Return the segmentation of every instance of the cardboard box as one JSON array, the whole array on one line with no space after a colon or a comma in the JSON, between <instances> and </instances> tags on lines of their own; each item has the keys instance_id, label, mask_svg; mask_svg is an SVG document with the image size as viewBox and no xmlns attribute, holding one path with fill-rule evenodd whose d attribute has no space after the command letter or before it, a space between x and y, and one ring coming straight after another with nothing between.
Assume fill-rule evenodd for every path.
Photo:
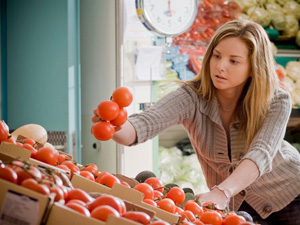
<instances>
[{"instance_id":1,"label":"cardboard box","mask_svg":"<svg viewBox=\"0 0 300 225\"><path fill-rule=\"evenodd\" d=\"M9 224L27 224L40 225L45 219L50 206L52 202L52 200L49 196L43 195L34 191L12 183L2 179L0 179L0 217L4 223L9 221ZM1 225L1 219L0 222Z\"/></svg>"},{"instance_id":2,"label":"cardboard box","mask_svg":"<svg viewBox=\"0 0 300 225\"><path fill-rule=\"evenodd\" d=\"M90 192L97 192L110 194L118 197L124 200L126 200L135 204L146 208L155 212L155 216L159 218L172 224L178 222L179 220L179 215L173 214L159 208L143 202L143 193L133 189L134 188L129 188L121 184L115 183L112 188L109 188L96 182L87 179L79 175L75 174L73 174L71 181L73 186L77 188L82 188L80 189L84 190L89 193Z\"/></svg>"},{"instance_id":3,"label":"cardboard box","mask_svg":"<svg viewBox=\"0 0 300 225\"><path fill-rule=\"evenodd\" d=\"M31 153L32 152L24 148L17 146L17 145L6 142L1 142L0 149L0 153L3 153L9 156L11 156L17 159L26 161L30 159Z\"/></svg>"},{"instance_id":4,"label":"cardboard box","mask_svg":"<svg viewBox=\"0 0 300 225\"><path fill-rule=\"evenodd\" d=\"M92 225L139 225L141 224L124 218L112 216L110 216L106 222L101 221L94 218L88 217L67 207L63 205L58 203L54 203L51 209L46 225L81 225L85 224Z\"/></svg>"}]
</instances>

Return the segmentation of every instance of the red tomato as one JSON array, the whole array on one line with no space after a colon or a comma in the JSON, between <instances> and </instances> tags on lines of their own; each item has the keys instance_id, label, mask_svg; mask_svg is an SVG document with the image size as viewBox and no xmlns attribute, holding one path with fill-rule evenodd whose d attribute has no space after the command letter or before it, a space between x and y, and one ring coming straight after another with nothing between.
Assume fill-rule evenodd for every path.
<instances>
[{"instance_id":1,"label":"red tomato","mask_svg":"<svg viewBox=\"0 0 300 225\"><path fill-rule=\"evenodd\" d=\"M166 193L165 197L168 198L172 199L177 206L177 204L179 205L183 203L185 198L185 194L183 190L179 187L173 187Z\"/></svg>"},{"instance_id":2,"label":"red tomato","mask_svg":"<svg viewBox=\"0 0 300 225\"><path fill-rule=\"evenodd\" d=\"M95 181L95 177L94 176L91 172L87 171L81 171L80 170L79 175L86 178L87 179L92 180L90 181Z\"/></svg>"},{"instance_id":3,"label":"red tomato","mask_svg":"<svg viewBox=\"0 0 300 225\"><path fill-rule=\"evenodd\" d=\"M18 180L18 177L16 172L11 168L4 166L3 168L1 165L0 170L0 178L5 180L16 184Z\"/></svg>"},{"instance_id":4,"label":"red tomato","mask_svg":"<svg viewBox=\"0 0 300 225\"><path fill-rule=\"evenodd\" d=\"M205 224L218 225L222 225L222 218L221 214L215 211L211 210L204 212L199 220Z\"/></svg>"},{"instance_id":5,"label":"red tomato","mask_svg":"<svg viewBox=\"0 0 300 225\"><path fill-rule=\"evenodd\" d=\"M119 105L114 101L104 101L100 103L97 108L97 113L100 118L107 121L110 121L114 119L118 116L119 112Z\"/></svg>"},{"instance_id":6,"label":"red tomato","mask_svg":"<svg viewBox=\"0 0 300 225\"><path fill-rule=\"evenodd\" d=\"M116 118L110 121L110 123L114 126L120 126L124 124L126 122L127 118L127 110L124 108L120 108L119 112Z\"/></svg>"},{"instance_id":7,"label":"red tomato","mask_svg":"<svg viewBox=\"0 0 300 225\"><path fill-rule=\"evenodd\" d=\"M163 189L163 184L159 178L154 177L150 177L148 178L143 182L146 183L147 183L153 187L153 189L158 191L162 193L163 193L164 187Z\"/></svg>"},{"instance_id":8,"label":"red tomato","mask_svg":"<svg viewBox=\"0 0 300 225\"><path fill-rule=\"evenodd\" d=\"M100 180L104 175L110 174L108 172L104 171L101 172L100 171L95 180L98 184Z\"/></svg>"},{"instance_id":9,"label":"red tomato","mask_svg":"<svg viewBox=\"0 0 300 225\"><path fill-rule=\"evenodd\" d=\"M203 213L204 212L202 207L196 202L193 200L188 200L188 202L187 200L183 206L183 209L186 210L192 211L197 217L201 217Z\"/></svg>"},{"instance_id":10,"label":"red tomato","mask_svg":"<svg viewBox=\"0 0 300 225\"><path fill-rule=\"evenodd\" d=\"M246 221L244 217L237 215L231 214L227 216L223 219L223 224L221 225L237 225L241 224L241 223Z\"/></svg>"},{"instance_id":11,"label":"red tomato","mask_svg":"<svg viewBox=\"0 0 300 225\"><path fill-rule=\"evenodd\" d=\"M78 188L73 188L75 189L70 190L68 193L66 200L66 202L70 201L72 199L78 199L86 203L94 201L93 200L93 199L87 192L83 190Z\"/></svg>"},{"instance_id":12,"label":"red tomato","mask_svg":"<svg viewBox=\"0 0 300 225\"><path fill-rule=\"evenodd\" d=\"M7 127L7 126L3 120L1 120L0 123L0 143L5 140L7 140L9 135L9 131Z\"/></svg>"},{"instance_id":13,"label":"red tomato","mask_svg":"<svg viewBox=\"0 0 300 225\"><path fill-rule=\"evenodd\" d=\"M124 218L126 218L133 221L140 223L144 225L148 225L150 222L151 218L147 213L139 211L129 211L121 215Z\"/></svg>"},{"instance_id":14,"label":"red tomato","mask_svg":"<svg viewBox=\"0 0 300 225\"><path fill-rule=\"evenodd\" d=\"M121 216L120 215L117 210L110 206L106 205L102 205L95 208L91 213L91 217L95 218L102 221L106 221L110 215L112 215L117 217Z\"/></svg>"},{"instance_id":15,"label":"red tomato","mask_svg":"<svg viewBox=\"0 0 300 225\"><path fill-rule=\"evenodd\" d=\"M80 171L79 167L74 163L71 161L65 161L60 164L62 165L66 165L69 169L72 175L74 173L79 173Z\"/></svg>"},{"instance_id":16,"label":"red tomato","mask_svg":"<svg viewBox=\"0 0 300 225\"><path fill-rule=\"evenodd\" d=\"M117 197L107 194L102 194L102 195L98 197L88 205L88 209L91 211L97 207L103 205L108 205L112 207L116 210L121 214L123 214L126 210L126 206L124 209L125 204L123 200Z\"/></svg>"},{"instance_id":17,"label":"red tomato","mask_svg":"<svg viewBox=\"0 0 300 225\"><path fill-rule=\"evenodd\" d=\"M181 215L180 221L184 221L186 219L189 221L193 222L196 221L196 217L195 216L192 212L188 210L184 210L184 211Z\"/></svg>"},{"instance_id":18,"label":"red tomato","mask_svg":"<svg viewBox=\"0 0 300 225\"><path fill-rule=\"evenodd\" d=\"M144 202L150 205L157 206L157 204L154 200L150 199L143 199L143 203Z\"/></svg>"},{"instance_id":19,"label":"red tomato","mask_svg":"<svg viewBox=\"0 0 300 225\"><path fill-rule=\"evenodd\" d=\"M36 159L45 163L52 165L57 165L58 161L57 158L58 156L56 150L53 149L49 147L43 147L39 149L36 154Z\"/></svg>"},{"instance_id":20,"label":"red tomato","mask_svg":"<svg viewBox=\"0 0 300 225\"><path fill-rule=\"evenodd\" d=\"M50 191L50 193L54 193L55 195L54 201L57 202L61 200L65 199L64 193L62 189L57 185L52 185L54 186L49 185L51 186L48 186Z\"/></svg>"},{"instance_id":21,"label":"red tomato","mask_svg":"<svg viewBox=\"0 0 300 225\"><path fill-rule=\"evenodd\" d=\"M18 179L18 184L20 184L25 180L31 178L38 179L36 180L42 179L42 174L40 170L36 167L27 165L22 167L17 166L13 166L14 171L17 173Z\"/></svg>"},{"instance_id":22,"label":"red tomato","mask_svg":"<svg viewBox=\"0 0 300 225\"><path fill-rule=\"evenodd\" d=\"M154 197L155 199L159 199L163 198L163 193L159 192L161 191L155 190L154 191Z\"/></svg>"},{"instance_id":23,"label":"red tomato","mask_svg":"<svg viewBox=\"0 0 300 225\"><path fill-rule=\"evenodd\" d=\"M88 217L92 216L91 215L89 210L83 206L75 202L67 202L65 205L65 206L74 210Z\"/></svg>"},{"instance_id":24,"label":"red tomato","mask_svg":"<svg viewBox=\"0 0 300 225\"><path fill-rule=\"evenodd\" d=\"M58 164L59 165L63 162L67 160L71 160L70 156L69 156L66 154L61 153L57 156Z\"/></svg>"},{"instance_id":25,"label":"red tomato","mask_svg":"<svg viewBox=\"0 0 300 225\"><path fill-rule=\"evenodd\" d=\"M144 198L142 199L153 199L154 197L154 191L151 185L150 185L146 183L141 183L137 184L134 188L136 190L144 194Z\"/></svg>"},{"instance_id":26,"label":"red tomato","mask_svg":"<svg viewBox=\"0 0 300 225\"><path fill-rule=\"evenodd\" d=\"M176 209L176 205L175 205L174 201L168 198L167 198L157 201L157 206L162 209L166 211L171 213L175 213Z\"/></svg>"},{"instance_id":27,"label":"red tomato","mask_svg":"<svg viewBox=\"0 0 300 225\"><path fill-rule=\"evenodd\" d=\"M36 158L36 155L38 150L36 149L31 145L27 143L24 143L22 147L30 151L31 151L31 156L29 157L33 158Z\"/></svg>"},{"instance_id":28,"label":"red tomato","mask_svg":"<svg viewBox=\"0 0 300 225\"><path fill-rule=\"evenodd\" d=\"M69 203L75 203L83 206L87 208L87 204L81 200L77 199L72 199L67 202Z\"/></svg>"},{"instance_id":29,"label":"red tomato","mask_svg":"<svg viewBox=\"0 0 300 225\"><path fill-rule=\"evenodd\" d=\"M99 183L106 186L110 188L113 188L111 187L115 184L113 183L119 183L120 185L120 180L115 176L112 174L107 174L102 177L101 178L99 181Z\"/></svg>"},{"instance_id":30,"label":"red tomato","mask_svg":"<svg viewBox=\"0 0 300 225\"><path fill-rule=\"evenodd\" d=\"M23 142L23 144L28 144L32 146L33 148L36 144L36 141L30 138L26 138L22 140Z\"/></svg>"},{"instance_id":31,"label":"red tomato","mask_svg":"<svg viewBox=\"0 0 300 225\"><path fill-rule=\"evenodd\" d=\"M21 186L25 187L32 190L45 195L49 195L50 193L50 191L48 187L46 186L48 185L40 184L35 180L36 179L30 178L25 180L21 183Z\"/></svg>"},{"instance_id":32,"label":"red tomato","mask_svg":"<svg viewBox=\"0 0 300 225\"><path fill-rule=\"evenodd\" d=\"M112 100L116 102L122 109L122 107L126 107L130 105L132 101L133 97L131 93L128 88L124 87L119 87L113 92L112 96Z\"/></svg>"},{"instance_id":33,"label":"red tomato","mask_svg":"<svg viewBox=\"0 0 300 225\"><path fill-rule=\"evenodd\" d=\"M111 123L102 121L100 121L96 123L92 126L92 133L94 137L98 140L102 141L106 141L110 139L114 136L115 130L115 129Z\"/></svg>"},{"instance_id":34,"label":"red tomato","mask_svg":"<svg viewBox=\"0 0 300 225\"><path fill-rule=\"evenodd\" d=\"M123 181L121 181L121 184L127 187L131 188L131 187L127 182Z\"/></svg>"},{"instance_id":35,"label":"red tomato","mask_svg":"<svg viewBox=\"0 0 300 225\"><path fill-rule=\"evenodd\" d=\"M54 184L57 185L62 186L63 185L63 181L62 180L58 175L54 174L52 175L50 176L52 177L48 177L47 180L48 180Z\"/></svg>"},{"instance_id":36,"label":"red tomato","mask_svg":"<svg viewBox=\"0 0 300 225\"><path fill-rule=\"evenodd\" d=\"M81 168L79 169L82 171L88 171L92 173L95 177L98 176L99 172L99 170L96 164L92 163L90 164L85 165Z\"/></svg>"}]
</instances>

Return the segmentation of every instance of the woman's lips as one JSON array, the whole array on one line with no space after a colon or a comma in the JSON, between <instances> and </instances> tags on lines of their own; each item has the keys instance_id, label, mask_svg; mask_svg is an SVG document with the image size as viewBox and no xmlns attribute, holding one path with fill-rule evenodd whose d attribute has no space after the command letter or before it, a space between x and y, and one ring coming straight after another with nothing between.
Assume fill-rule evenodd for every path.
<instances>
[{"instance_id":1,"label":"woman's lips","mask_svg":"<svg viewBox=\"0 0 300 225\"><path fill-rule=\"evenodd\" d=\"M226 80L227 79L222 76L218 75L214 76L218 79Z\"/></svg>"}]
</instances>

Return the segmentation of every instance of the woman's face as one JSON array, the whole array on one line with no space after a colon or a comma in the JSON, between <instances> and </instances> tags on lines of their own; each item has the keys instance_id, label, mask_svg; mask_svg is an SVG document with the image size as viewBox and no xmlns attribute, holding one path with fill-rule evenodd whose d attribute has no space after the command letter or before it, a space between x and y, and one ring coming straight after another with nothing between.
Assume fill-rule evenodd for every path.
<instances>
[{"instance_id":1,"label":"woman's face","mask_svg":"<svg viewBox=\"0 0 300 225\"><path fill-rule=\"evenodd\" d=\"M246 83L250 75L249 73L250 69L250 61L248 55L248 50L247 46L240 38L234 37L228 37L223 40L217 45L213 51L210 61L210 75L213 83L216 89L224 91L227 90L237 91L241 91Z\"/></svg>"}]
</instances>

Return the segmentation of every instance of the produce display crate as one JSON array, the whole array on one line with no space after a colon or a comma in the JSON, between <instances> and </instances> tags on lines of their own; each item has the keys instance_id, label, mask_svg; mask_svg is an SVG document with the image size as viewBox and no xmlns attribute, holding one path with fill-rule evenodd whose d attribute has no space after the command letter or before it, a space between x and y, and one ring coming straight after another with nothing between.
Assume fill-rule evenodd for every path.
<instances>
[{"instance_id":1,"label":"produce display crate","mask_svg":"<svg viewBox=\"0 0 300 225\"><path fill-rule=\"evenodd\" d=\"M155 212L155 216L160 219L168 222L172 224L174 223L176 224L179 220L180 219L179 215L173 214L159 208L143 202L143 193L140 192L131 188L125 186L121 184L115 183L112 188L109 188L96 182L89 180L88 179L76 174L73 174L71 181L72 184L74 188L79 188L89 193L92 192L96 192L110 194L114 196L118 197L124 200L131 202L136 205L144 207Z\"/></svg>"},{"instance_id":2,"label":"produce display crate","mask_svg":"<svg viewBox=\"0 0 300 225\"><path fill-rule=\"evenodd\" d=\"M42 224L45 220L50 207L53 202L53 197L44 195L23 187L19 185L0 179L0 224L23 224L38 225Z\"/></svg>"},{"instance_id":3,"label":"produce display crate","mask_svg":"<svg viewBox=\"0 0 300 225\"><path fill-rule=\"evenodd\" d=\"M59 203L54 203L49 214L47 221L45 225L58 225L62 224L65 225L81 225L85 224L92 225L137 225L141 224L124 218L112 216L109 216L106 222L101 221L94 218L88 217Z\"/></svg>"}]
</instances>

